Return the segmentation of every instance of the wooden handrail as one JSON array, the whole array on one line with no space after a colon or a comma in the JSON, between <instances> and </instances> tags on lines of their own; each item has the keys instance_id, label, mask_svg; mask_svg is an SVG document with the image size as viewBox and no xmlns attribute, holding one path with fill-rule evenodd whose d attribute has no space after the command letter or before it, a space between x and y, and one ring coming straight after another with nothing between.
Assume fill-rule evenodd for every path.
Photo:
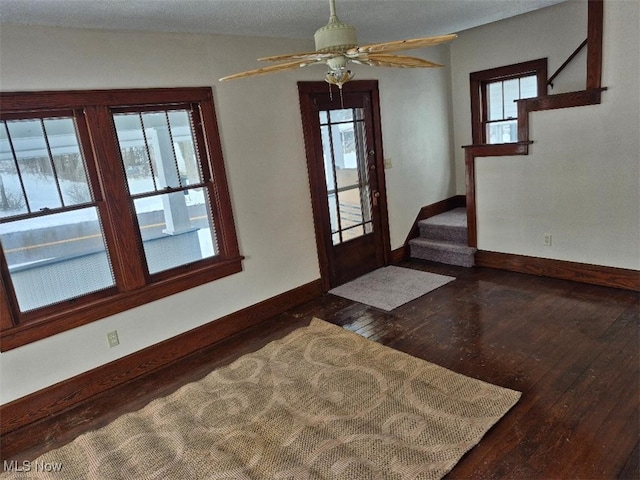
<instances>
[{"instance_id":1,"label":"wooden handrail","mask_svg":"<svg viewBox=\"0 0 640 480\"><path fill-rule=\"evenodd\" d=\"M553 81L564 69L575 57L588 43L588 39L585 39L567 59L556 71L547 81L547 85L553 88Z\"/></svg>"}]
</instances>

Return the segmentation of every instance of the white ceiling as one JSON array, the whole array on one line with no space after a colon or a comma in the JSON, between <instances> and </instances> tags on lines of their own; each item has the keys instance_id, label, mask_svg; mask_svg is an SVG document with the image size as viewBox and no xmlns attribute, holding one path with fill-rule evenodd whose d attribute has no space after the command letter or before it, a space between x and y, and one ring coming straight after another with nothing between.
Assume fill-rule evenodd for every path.
<instances>
[{"instance_id":1,"label":"white ceiling","mask_svg":"<svg viewBox=\"0 0 640 480\"><path fill-rule=\"evenodd\" d=\"M226 34L310 39L317 28L326 24L329 16L329 0L0 0L0 23L43 25L103 29ZM360 44L443 34L456 32L558 3L566 0L336 0L340 20L357 26Z\"/></svg>"}]
</instances>

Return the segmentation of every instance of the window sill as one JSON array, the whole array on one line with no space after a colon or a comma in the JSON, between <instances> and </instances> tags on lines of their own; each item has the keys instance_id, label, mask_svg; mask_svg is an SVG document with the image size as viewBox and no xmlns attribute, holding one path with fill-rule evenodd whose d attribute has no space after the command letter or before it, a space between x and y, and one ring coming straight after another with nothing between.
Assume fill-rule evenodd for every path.
<instances>
[{"instance_id":1,"label":"window sill","mask_svg":"<svg viewBox=\"0 0 640 480\"><path fill-rule=\"evenodd\" d=\"M27 315L22 315L19 325L4 330L0 335L0 351L4 352L27 344L77 327L171 295L242 271L242 256L211 265L187 270L168 279L156 281L143 287L129 292L116 293L108 294L114 290L102 292L98 295L94 295L82 303L69 301L48 308L49 313L37 312L39 316L31 318Z\"/></svg>"},{"instance_id":2,"label":"window sill","mask_svg":"<svg viewBox=\"0 0 640 480\"><path fill-rule=\"evenodd\" d=\"M529 145L533 143L533 141L519 141L517 142L511 142L491 144L486 143L484 144L475 144L465 145L461 148L488 148L493 147L504 148L508 146L516 146Z\"/></svg>"},{"instance_id":3,"label":"window sill","mask_svg":"<svg viewBox=\"0 0 640 480\"><path fill-rule=\"evenodd\" d=\"M528 154L528 146L534 142L532 141L519 141L519 142L496 144L474 144L461 147L465 149L465 153L474 157L501 156L518 155L524 155Z\"/></svg>"}]
</instances>

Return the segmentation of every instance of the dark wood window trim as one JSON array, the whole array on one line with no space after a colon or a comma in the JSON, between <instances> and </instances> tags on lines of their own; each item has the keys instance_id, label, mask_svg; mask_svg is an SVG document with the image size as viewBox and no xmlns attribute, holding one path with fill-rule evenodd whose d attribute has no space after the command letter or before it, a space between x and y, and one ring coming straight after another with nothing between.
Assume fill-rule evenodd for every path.
<instances>
[{"instance_id":1,"label":"dark wood window trim","mask_svg":"<svg viewBox=\"0 0 640 480\"><path fill-rule=\"evenodd\" d=\"M211 87L179 88L1 93L2 117L15 117L61 109L78 111L77 128L82 141L89 175L96 198L115 280L115 287L24 313L19 311L4 254L0 248L0 336L2 352L23 345L238 272L242 270L242 260L237 241ZM210 191L212 214L216 232L217 254L212 257L151 275L147 273L142 244L124 173L121 167L120 152L114 133L112 109L130 107L141 109L175 105L190 104L197 116L196 136L206 184Z\"/></svg>"},{"instance_id":2,"label":"dark wood window trim","mask_svg":"<svg viewBox=\"0 0 640 480\"><path fill-rule=\"evenodd\" d=\"M474 145L486 144L486 132L485 125L487 121L487 86L493 82L501 81L525 77L525 76L536 75L537 79L537 91L546 95L547 69L547 59L543 58L525 62L471 73L470 78L471 109L472 119L472 137ZM520 138L520 128L519 133L518 140L523 142L524 138ZM518 120L520 117L520 111L518 111Z\"/></svg>"}]
</instances>

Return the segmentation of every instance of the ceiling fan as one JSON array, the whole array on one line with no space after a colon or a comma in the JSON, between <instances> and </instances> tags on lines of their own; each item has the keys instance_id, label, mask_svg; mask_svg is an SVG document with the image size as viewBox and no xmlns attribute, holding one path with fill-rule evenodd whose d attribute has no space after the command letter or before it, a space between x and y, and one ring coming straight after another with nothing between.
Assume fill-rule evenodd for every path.
<instances>
[{"instance_id":1,"label":"ceiling fan","mask_svg":"<svg viewBox=\"0 0 640 480\"><path fill-rule=\"evenodd\" d=\"M335 0L330 0L330 16L328 24L316 31L314 35L316 51L312 52L271 56L257 59L266 62L284 62L276 65L264 67L219 78L223 81L295 69L316 64L326 64L330 69L325 75L325 80L331 85L336 85L341 89L344 84L352 79L354 75L347 67L349 62L372 66L410 68L420 68L439 67L443 65L415 57L400 55L392 55L388 53L437 45L454 39L458 35L452 34L395 41L368 45L359 47L357 43L357 32L356 28L340 21L336 15L335 6Z\"/></svg>"}]
</instances>

